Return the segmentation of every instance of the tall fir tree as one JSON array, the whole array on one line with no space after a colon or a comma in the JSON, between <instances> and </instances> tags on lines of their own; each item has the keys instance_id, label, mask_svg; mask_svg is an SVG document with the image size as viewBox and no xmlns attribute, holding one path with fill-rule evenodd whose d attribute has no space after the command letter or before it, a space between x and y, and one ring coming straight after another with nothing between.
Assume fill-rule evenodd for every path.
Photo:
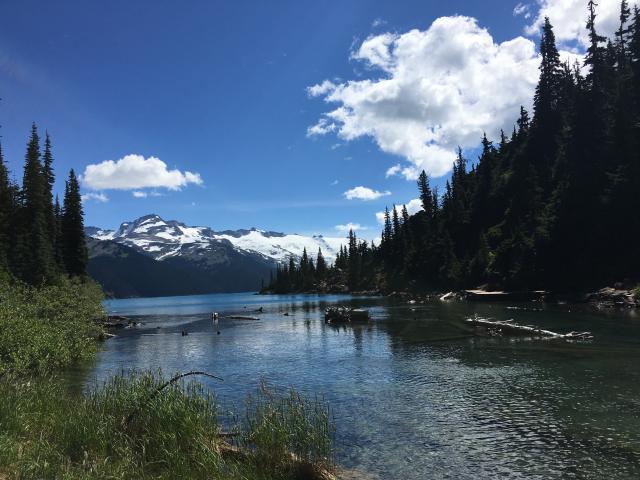
<instances>
[{"instance_id":1,"label":"tall fir tree","mask_svg":"<svg viewBox=\"0 0 640 480\"><path fill-rule=\"evenodd\" d=\"M317 254L316 267L316 272L319 279L324 279L326 275L327 267L326 261L323 256L321 248L319 246Z\"/></svg>"},{"instance_id":2,"label":"tall fir tree","mask_svg":"<svg viewBox=\"0 0 640 480\"><path fill-rule=\"evenodd\" d=\"M0 270L8 270L8 261L10 252L12 219L14 207L13 202L13 190L9 178L9 172L4 160L2 149L2 145L0 143Z\"/></svg>"},{"instance_id":3,"label":"tall fir tree","mask_svg":"<svg viewBox=\"0 0 640 480\"><path fill-rule=\"evenodd\" d=\"M51 140L48 132L45 132L45 137L43 157L42 157L44 184L44 199L46 212L47 232L49 240L54 246L55 251L56 232L57 228L56 223L55 209L53 191L55 181L55 177L53 167L53 158L51 144Z\"/></svg>"},{"instance_id":4,"label":"tall fir tree","mask_svg":"<svg viewBox=\"0 0 640 480\"><path fill-rule=\"evenodd\" d=\"M66 183L65 194L63 203L62 224L62 249L65 268L67 273L72 276L82 276L86 275L86 271L88 259L84 228L84 215L78 180L73 169L71 169Z\"/></svg>"},{"instance_id":5,"label":"tall fir tree","mask_svg":"<svg viewBox=\"0 0 640 480\"><path fill-rule=\"evenodd\" d=\"M553 28L548 18L545 18L540 43L540 53L541 59L539 80L535 90L533 107L534 111L526 154L529 158L528 161L533 162L536 173L535 178L543 196L547 197L551 190L551 180L552 170L557 153L562 126L562 113L560 109L564 104L561 94L562 69L559 53L556 46Z\"/></svg>"},{"instance_id":6,"label":"tall fir tree","mask_svg":"<svg viewBox=\"0 0 640 480\"><path fill-rule=\"evenodd\" d=\"M47 193L47 186L43 173L43 168L40 158L39 138L36 126L34 122L26 151L21 197L20 216L22 220L19 230L20 234L20 244L15 263L18 276L29 284L38 285L51 281L55 278L55 263L53 253L53 244L49 234L48 225L49 201Z\"/></svg>"}]
</instances>

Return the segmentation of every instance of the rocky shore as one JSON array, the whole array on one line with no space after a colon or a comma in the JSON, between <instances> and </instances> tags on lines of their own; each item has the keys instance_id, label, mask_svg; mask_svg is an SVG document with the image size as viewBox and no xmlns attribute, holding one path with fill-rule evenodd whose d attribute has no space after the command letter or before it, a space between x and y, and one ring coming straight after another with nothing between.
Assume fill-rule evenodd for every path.
<instances>
[{"instance_id":1,"label":"rocky shore","mask_svg":"<svg viewBox=\"0 0 640 480\"><path fill-rule=\"evenodd\" d=\"M444 301L473 301L500 302L504 301L519 302L562 303L589 304L599 308L640 308L640 287L632 288L619 284L609 287L605 287L593 292L559 293L542 290L526 291L514 291L490 290L482 288L457 290L448 292L440 292L420 293L402 290L386 292L377 289L350 291L346 285L323 285L319 288L301 292L286 292L290 293L313 294L350 294L354 296L382 296L415 303L438 299ZM260 294L270 294L281 293L263 290Z\"/></svg>"},{"instance_id":2,"label":"rocky shore","mask_svg":"<svg viewBox=\"0 0 640 480\"><path fill-rule=\"evenodd\" d=\"M617 285L613 287L605 287L593 292L581 293L558 293L539 290L535 291L506 291L475 289L463 290L423 295L403 291L393 292L386 296L406 300L413 303L436 299L443 301L481 301L496 302L500 301L554 303L559 304L564 303L589 304L599 308L640 308L640 288L632 289Z\"/></svg>"}]
</instances>

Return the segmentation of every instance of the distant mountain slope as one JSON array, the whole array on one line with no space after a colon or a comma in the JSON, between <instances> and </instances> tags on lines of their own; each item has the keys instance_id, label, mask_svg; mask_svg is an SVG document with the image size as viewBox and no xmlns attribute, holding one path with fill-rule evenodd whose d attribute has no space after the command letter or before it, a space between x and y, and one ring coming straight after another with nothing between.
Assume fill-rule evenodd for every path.
<instances>
[{"instance_id":1,"label":"distant mountain slope","mask_svg":"<svg viewBox=\"0 0 640 480\"><path fill-rule=\"evenodd\" d=\"M190 227L175 221L165 221L156 215L147 215L131 222L125 222L115 231L104 230L96 227L86 227L90 258L88 270L90 275L101 284L110 296L120 297L155 296L179 295L258 290L263 282L267 283L270 275L278 262L285 262L292 256L298 260L305 247L310 255L314 255L320 247L328 261L332 262L344 239L318 236L309 237L261 231L255 229L216 232L207 227Z\"/></svg>"},{"instance_id":2,"label":"distant mountain slope","mask_svg":"<svg viewBox=\"0 0 640 480\"><path fill-rule=\"evenodd\" d=\"M100 240L110 240L127 245L148 254L156 259L163 260L169 257L183 255L185 251L184 246L189 246L188 250L209 248L212 244L229 242L235 250L256 254L275 261L286 261L291 255L299 259L305 247L309 255L316 255L318 248L322 248L323 254L329 263L334 261L341 245L345 243L345 239L341 238L317 236L306 236L265 231L254 229L216 232L209 227L190 227L176 221L166 221L157 215L151 214L123 224L116 230L105 230L94 227L87 227L87 235Z\"/></svg>"}]
</instances>

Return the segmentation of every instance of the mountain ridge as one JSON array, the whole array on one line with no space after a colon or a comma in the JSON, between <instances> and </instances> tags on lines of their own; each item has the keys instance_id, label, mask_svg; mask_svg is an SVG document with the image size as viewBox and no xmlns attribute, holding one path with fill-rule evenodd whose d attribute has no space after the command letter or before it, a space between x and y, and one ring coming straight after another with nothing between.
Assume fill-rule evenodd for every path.
<instances>
[{"instance_id":1,"label":"mountain ridge","mask_svg":"<svg viewBox=\"0 0 640 480\"><path fill-rule=\"evenodd\" d=\"M334 261L341 245L346 243L345 239L319 235L307 236L260 230L256 228L217 231L205 226L190 226L175 220L165 220L157 214L147 214L131 221L123 222L115 231L91 226L85 228L89 253L89 273L111 295L117 297L177 295L258 290L267 282L278 264L288 263L292 257L297 263L305 250L313 259L320 247L329 264Z\"/></svg>"}]
</instances>

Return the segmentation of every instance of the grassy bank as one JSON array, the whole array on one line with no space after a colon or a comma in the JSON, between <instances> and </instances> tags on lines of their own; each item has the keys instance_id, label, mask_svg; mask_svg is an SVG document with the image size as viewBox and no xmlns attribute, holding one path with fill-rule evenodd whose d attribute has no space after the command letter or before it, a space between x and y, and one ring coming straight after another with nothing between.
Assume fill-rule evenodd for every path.
<instances>
[{"instance_id":1,"label":"grassy bank","mask_svg":"<svg viewBox=\"0 0 640 480\"><path fill-rule=\"evenodd\" d=\"M29 381L4 378L0 384L0 470L19 478L111 478L282 479L300 478L301 470L328 463L331 456L331 428L327 409L321 403L307 400L294 393L277 395L263 388L248 402L244 413L233 427L233 439L219 433L219 409L211 395L197 382L180 383L167 387L150 401L148 396L165 381L159 374L140 372L130 375L115 376L102 386L84 394L70 394L58 381L43 378Z\"/></svg>"},{"instance_id":2,"label":"grassy bank","mask_svg":"<svg viewBox=\"0 0 640 480\"><path fill-rule=\"evenodd\" d=\"M0 479L11 478L30 479L53 478L79 479L94 478L155 478L266 479L323 478L332 457L332 425L326 405L321 402L304 398L292 391L276 394L263 385L246 402L245 410L226 426L232 431L221 434L219 408L213 396L195 381L177 381L160 390L166 379L158 372L129 372L112 378L102 385L84 392L69 388L59 377L63 368L90 360L96 351L101 331L92 320L104 314L101 304L102 293L98 286L90 282L62 280L56 285L36 289L0 280Z\"/></svg>"}]
</instances>

